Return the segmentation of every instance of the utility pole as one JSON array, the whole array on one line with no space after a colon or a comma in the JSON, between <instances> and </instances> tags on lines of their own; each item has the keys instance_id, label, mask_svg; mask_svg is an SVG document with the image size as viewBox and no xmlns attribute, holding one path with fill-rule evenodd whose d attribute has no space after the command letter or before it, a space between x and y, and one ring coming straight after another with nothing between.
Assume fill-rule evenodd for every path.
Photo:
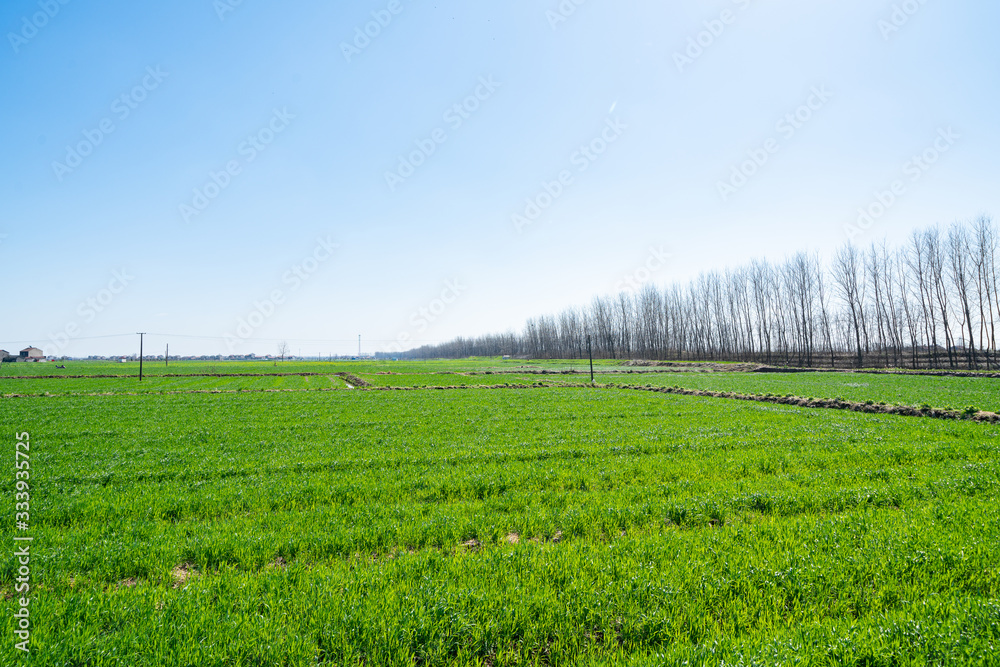
<instances>
[{"instance_id":1,"label":"utility pole","mask_svg":"<svg viewBox=\"0 0 1000 667\"><path fill-rule=\"evenodd\" d=\"M592 355L591 338L590 334L587 337L588 355L590 362L590 372L591 384L595 383L594 382L593 359Z\"/></svg>"},{"instance_id":2,"label":"utility pole","mask_svg":"<svg viewBox=\"0 0 1000 667\"><path fill-rule=\"evenodd\" d=\"M142 382L143 368L143 338L146 332L137 332L140 337L140 344L139 367L139 381Z\"/></svg>"},{"instance_id":3,"label":"utility pole","mask_svg":"<svg viewBox=\"0 0 1000 667\"><path fill-rule=\"evenodd\" d=\"M165 361L165 366L169 367L169 344L166 344Z\"/></svg>"},{"instance_id":4,"label":"utility pole","mask_svg":"<svg viewBox=\"0 0 1000 667\"><path fill-rule=\"evenodd\" d=\"M359 333L358 340L358 356L360 359L361 355L362 346L361 341L361 336Z\"/></svg>"}]
</instances>

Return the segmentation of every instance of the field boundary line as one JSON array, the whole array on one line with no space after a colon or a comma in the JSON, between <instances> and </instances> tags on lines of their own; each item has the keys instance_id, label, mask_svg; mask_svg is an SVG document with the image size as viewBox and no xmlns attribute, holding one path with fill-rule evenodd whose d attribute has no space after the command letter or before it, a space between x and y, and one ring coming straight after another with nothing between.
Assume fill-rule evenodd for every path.
<instances>
[{"instance_id":1,"label":"field boundary line","mask_svg":"<svg viewBox=\"0 0 1000 667\"><path fill-rule=\"evenodd\" d=\"M316 372L290 372L268 373L188 373L166 374L146 374L147 379L160 378L181 378L204 377L218 378L241 377L259 378L264 377L329 377L333 376L342 377L348 376L353 377L359 381L364 382L349 372L340 371L332 373ZM43 379L129 379L137 376L130 374L124 375L118 374L96 374L92 375L40 375L18 376L2 376L0 379L20 380Z\"/></svg>"},{"instance_id":2,"label":"field boundary line","mask_svg":"<svg viewBox=\"0 0 1000 667\"><path fill-rule=\"evenodd\" d=\"M916 369L845 369L771 366L756 364L731 364L732 368L708 364L698 364L693 362L670 366L640 366L650 370L637 370L633 367L625 366L615 370L595 369L595 375L653 375L689 373L693 375L725 375L826 373L841 374L905 375L914 376L952 377L995 379L1000 378L1000 373L952 370ZM526 369L518 371L508 370L496 371L488 370L463 372L457 371L438 371L430 374L471 376L490 375L578 375L589 376L589 370ZM405 372L396 375L407 375Z\"/></svg>"},{"instance_id":3,"label":"field boundary line","mask_svg":"<svg viewBox=\"0 0 1000 667\"><path fill-rule=\"evenodd\" d=\"M968 411L949 409L868 402L849 401L837 398L806 398L795 396L782 396L681 388L682 387L656 387L608 384L607 387L699 397L708 397L768 403L798 407L824 409L836 409L864 413L971 421L986 423L1000 423L1000 414L979 410L973 413Z\"/></svg>"},{"instance_id":4,"label":"field boundary line","mask_svg":"<svg viewBox=\"0 0 1000 667\"><path fill-rule=\"evenodd\" d=\"M681 362L676 365L661 365L639 366L648 370L636 370L635 366L595 369L595 375L654 375L688 373L695 375L736 374L791 374L814 373L891 375L996 379L1000 378L1000 373L954 370L916 369L851 369L786 367L755 364L738 364L722 365ZM251 373L174 373L149 375L149 379L198 378L240 378L293 377L324 377L337 376L349 381L353 378L358 382L355 386L366 386L370 384L351 371L325 372L302 371L298 372ZM492 375L589 376L589 370L555 369L504 369L499 370L449 371L434 371L430 373L390 373L396 376L419 375L454 375L470 377ZM102 374L74 375L20 375L0 376L0 380L113 379L128 379L136 376L129 374ZM649 362L653 364L667 364L672 362Z\"/></svg>"},{"instance_id":5,"label":"field boundary line","mask_svg":"<svg viewBox=\"0 0 1000 667\"><path fill-rule=\"evenodd\" d=\"M347 387L321 387L288 389L275 388L253 389L201 389L154 391L53 393L32 394L16 393L0 394L0 398L13 399L83 397L148 396L200 394L234 394L343 392L352 390ZM588 383L576 383L560 382L556 384L544 383L524 384L484 385L475 384L442 386L434 385L408 386L375 386L367 383L363 386L356 386L353 391L403 391L436 390L489 389L531 389L554 388L580 388L593 387Z\"/></svg>"}]
</instances>

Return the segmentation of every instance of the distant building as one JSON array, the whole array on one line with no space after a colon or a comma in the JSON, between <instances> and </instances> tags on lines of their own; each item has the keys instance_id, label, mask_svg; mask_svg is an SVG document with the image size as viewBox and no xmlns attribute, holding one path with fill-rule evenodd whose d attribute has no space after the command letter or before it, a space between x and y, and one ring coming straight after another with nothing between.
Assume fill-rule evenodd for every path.
<instances>
[{"instance_id":1,"label":"distant building","mask_svg":"<svg viewBox=\"0 0 1000 667\"><path fill-rule=\"evenodd\" d=\"M41 349L34 347L29 347L20 351L18 360L24 362L37 362L44 359L44 354Z\"/></svg>"},{"instance_id":2,"label":"distant building","mask_svg":"<svg viewBox=\"0 0 1000 667\"><path fill-rule=\"evenodd\" d=\"M13 359L10 354L6 350L0 349L0 362L6 361L9 359Z\"/></svg>"}]
</instances>

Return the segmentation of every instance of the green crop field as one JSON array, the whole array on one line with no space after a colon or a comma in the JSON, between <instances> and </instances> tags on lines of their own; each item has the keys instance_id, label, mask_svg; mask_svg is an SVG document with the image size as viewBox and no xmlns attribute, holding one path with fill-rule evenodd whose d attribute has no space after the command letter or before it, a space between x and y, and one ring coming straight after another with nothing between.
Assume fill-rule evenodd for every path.
<instances>
[{"instance_id":1,"label":"green crop field","mask_svg":"<svg viewBox=\"0 0 1000 667\"><path fill-rule=\"evenodd\" d=\"M582 371L588 368L587 360L504 360L497 358L478 358L459 361L382 361L370 360L348 361L264 361L172 361L167 364L162 361L146 361L143 366L144 375L201 374L225 374L330 373L349 371L355 373L376 373L386 371L412 373L499 371L509 372L521 369L575 370ZM39 376L68 376L91 375L138 376L139 361L122 363L107 361L66 361L56 363L0 364L0 379L26 375ZM594 360L595 368L615 369L621 364L612 360Z\"/></svg>"},{"instance_id":2,"label":"green crop field","mask_svg":"<svg viewBox=\"0 0 1000 667\"><path fill-rule=\"evenodd\" d=\"M134 377L0 379L0 429L8 443L8 472L3 474L3 539L14 554L16 536L31 535L31 662L12 647L19 567L13 554L4 559L0 579L8 628L0 665L166 665L992 665L1000 662L1000 424L872 414L635 391L606 383L663 384L753 393L784 393L997 409L995 379L832 374L601 374L596 387L581 386L589 376L523 372L584 369L580 362L464 362L286 362L274 377L275 365L179 362L140 383ZM15 433L30 432L30 529L15 530ZM106 375L110 364L77 362L68 375ZM338 373L360 377L373 387L352 389Z\"/></svg>"},{"instance_id":3,"label":"green crop field","mask_svg":"<svg viewBox=\"0 0 1000 667\"><path fill-rule=\"evenodd\" d=\"M899 374L845 373L656 373L622 375L602 374L598 381L637 385L676 386L685 388L748 393L787 395L821 398L840 398L856 401L874 401L883 403L918 406L922 404L960 409L971 405L992 412L1000 411L1000 379L972 377L947 377Z\"/></svg>"},{"instance_id":4,"label":"green crop field","mask_svg":"<svg viewBox=\"0 0 1000 667\"><path fill-rule=\"evenodd\" d=\"M0 379L0 394L37 396L62 394L77 395L116 393L154 393L212 391L302 390L332 388L346 388L347 385L341 377L331 374L316 375L289 375L237 376L229 375L207 376L162 375L145 377L141 382L135 377L50 378L46 377Z\"/></svg>"}]
</instances>

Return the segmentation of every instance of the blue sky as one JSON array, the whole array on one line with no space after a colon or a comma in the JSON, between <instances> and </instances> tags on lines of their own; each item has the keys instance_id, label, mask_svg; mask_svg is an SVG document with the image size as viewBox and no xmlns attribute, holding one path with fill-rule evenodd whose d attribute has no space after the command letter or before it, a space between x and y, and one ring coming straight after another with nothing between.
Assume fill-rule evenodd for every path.
<instances>
[{"instance_id":1,"label":"blue sky","mask_svg":"<svg viewBox=\"0 0 1000 667\"><path fill-rule=\"evenodd\" d=\"M147 330L153 352L270 354L286 339L293 354L350 353L362 333L366 352L520 327L525 319L612 292L630 275L663 284L763 256L777 259L801 249L829 253L850 236L859 243L903 240L913 229L1000 212L1000 77L1000 5L984 0L833 1L741 0L609 3L598 0L474 3L376 0L350 3L181 0L172 3L11 0L0 8L1 157L0 277L8 295L0 316L0 347L17 350L29 341L52 353L75 355L134 353L136 337L106 337ZM858 228L859 207L879 214Z\"/></svg>"}]
</instances>

